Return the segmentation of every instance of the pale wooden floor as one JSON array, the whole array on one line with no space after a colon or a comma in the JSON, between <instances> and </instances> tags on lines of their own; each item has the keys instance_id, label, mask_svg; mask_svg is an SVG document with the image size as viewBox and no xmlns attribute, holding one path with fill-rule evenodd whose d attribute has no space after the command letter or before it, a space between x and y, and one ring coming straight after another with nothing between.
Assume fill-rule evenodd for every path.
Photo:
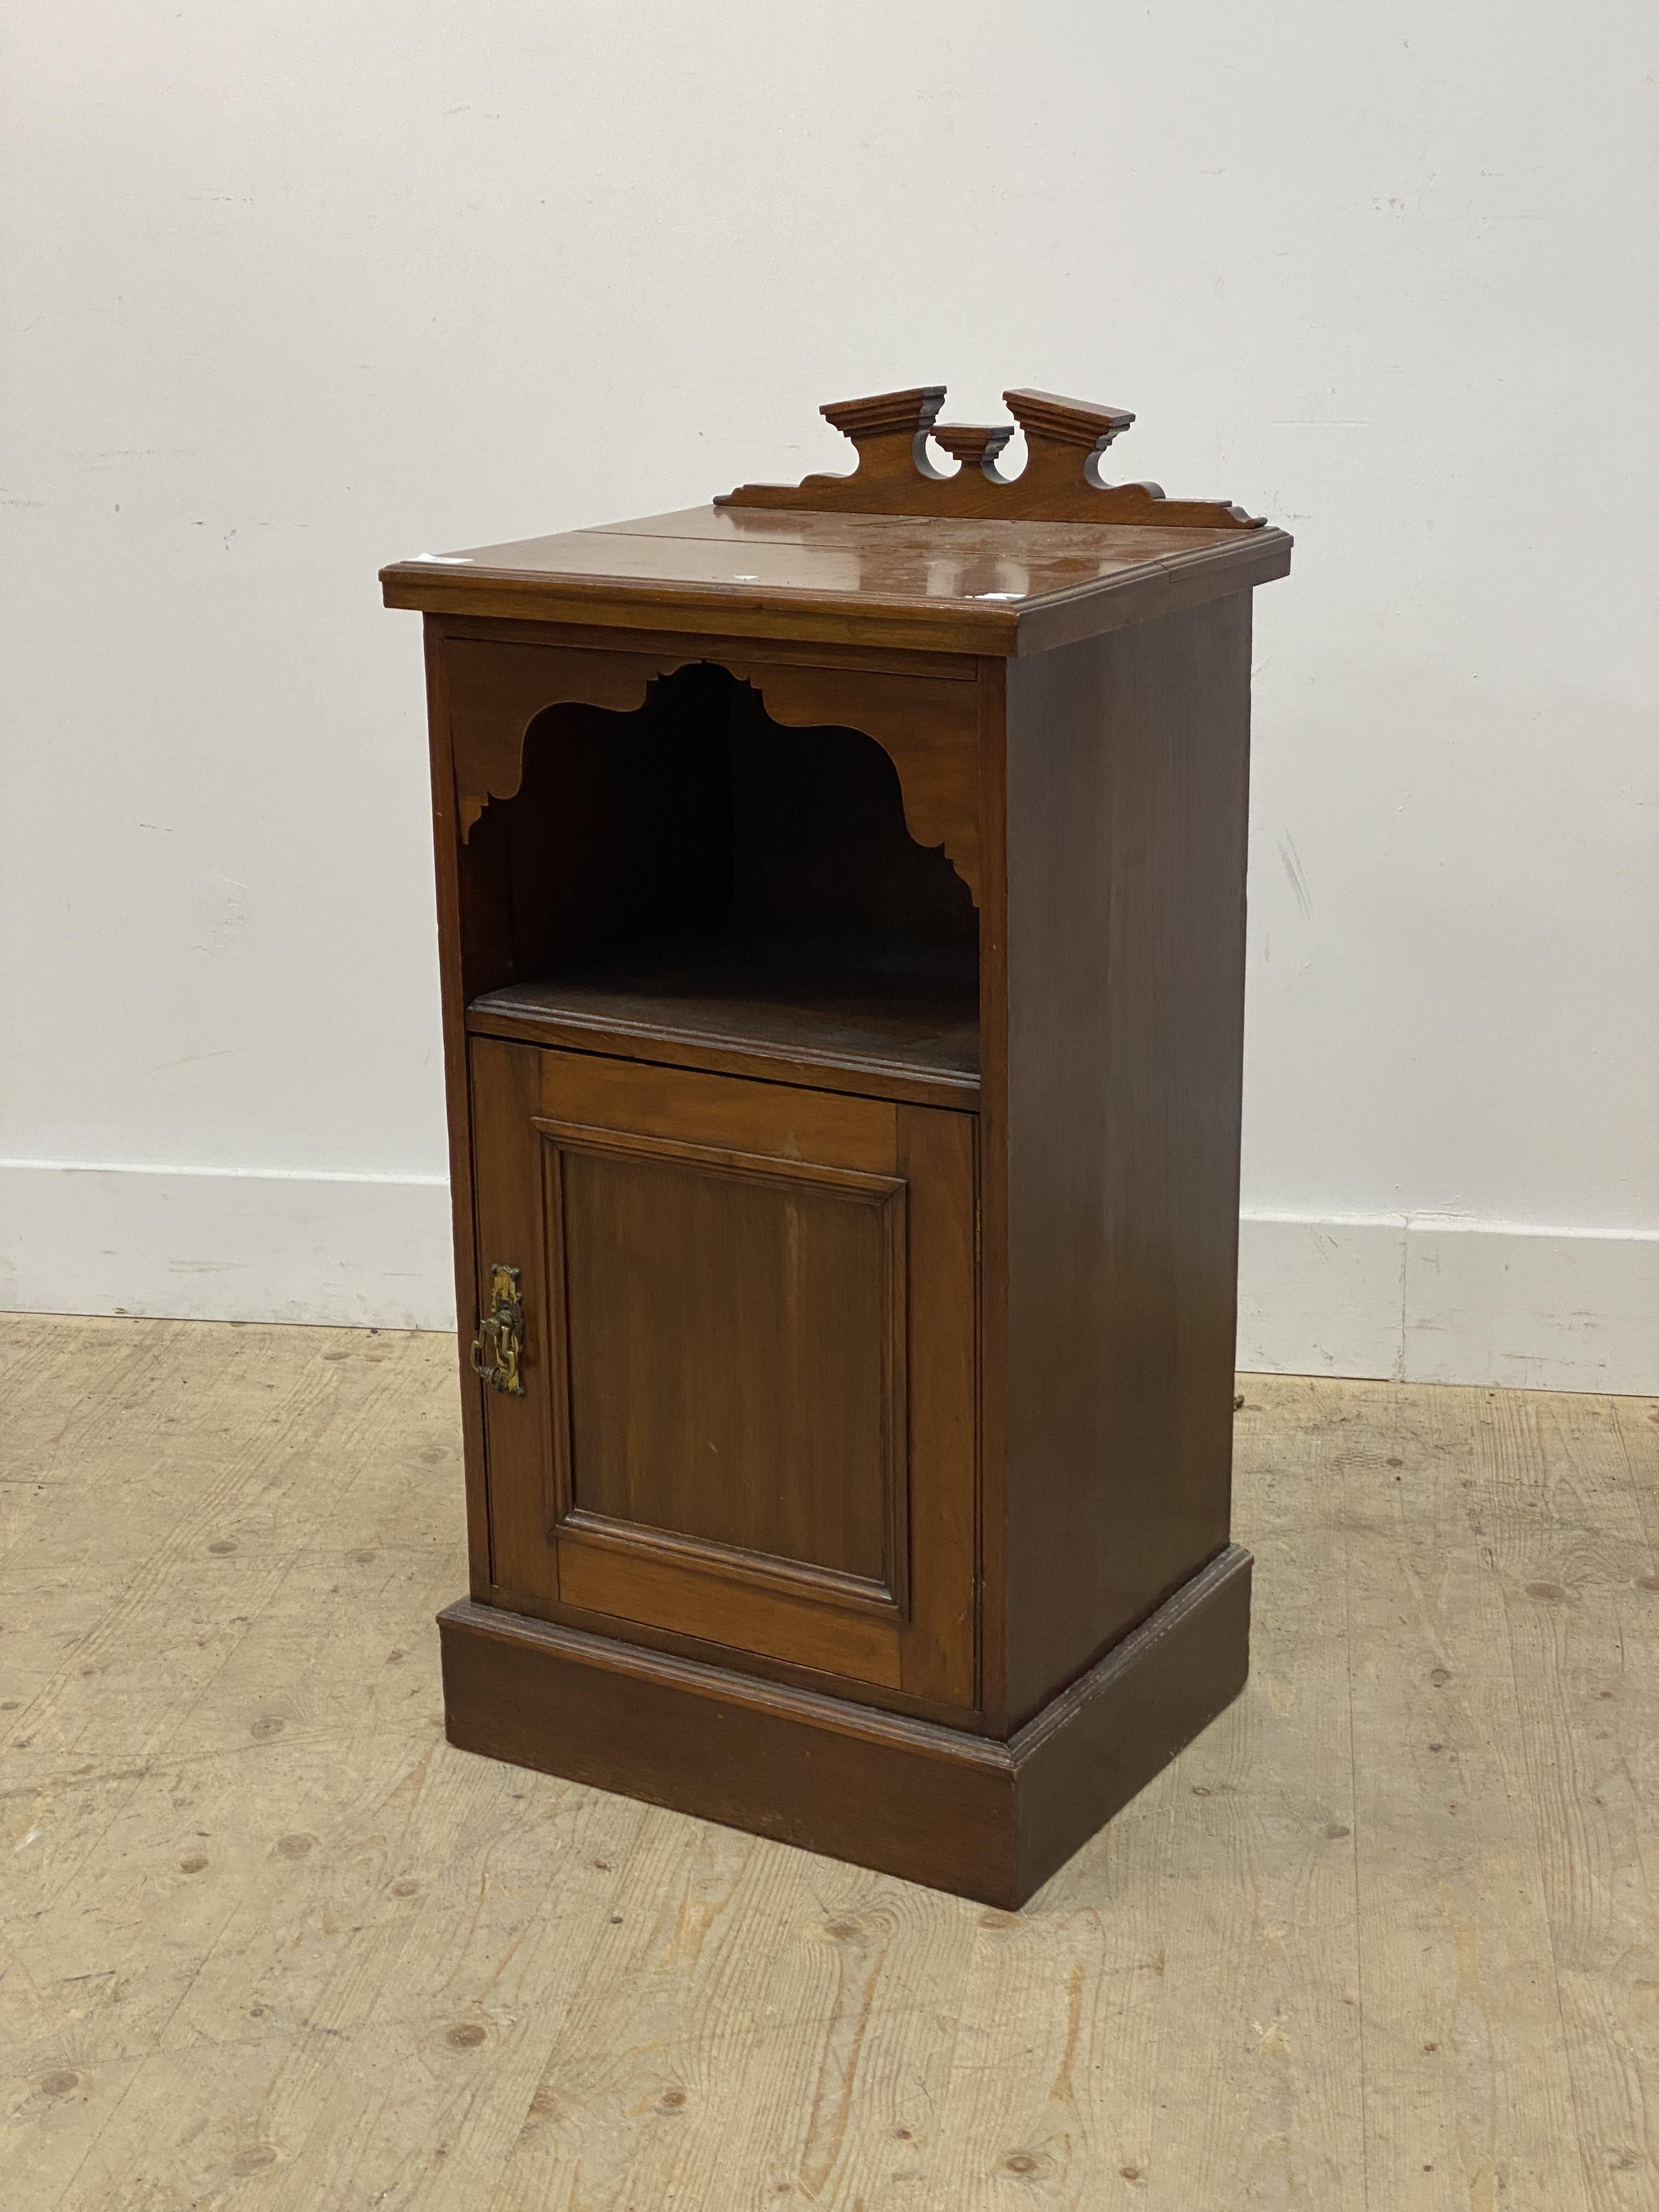
<instances>
[{"instance_id":1,"label":"pale wooden floor","mask_svg":"<svg viewBox=\"0 0 1659 2212\"><path fill-rule=\"evenodd\" d=\"M1253 1378L1240 1419L1239 1533L1259 1557L1255 1668L1247 1697L1016 1917L451 1751L441 1741L433 1611L463 1589L453 1345L447 1339L140 1322L0 1323L4 1954L0 1987L0 2199L20 2207L577 2212L806 2206L886 2212L1029 2207L1628 2212L1659 2205L1659 1407L1644 1401Z\"/></svg>"}]
</instances>

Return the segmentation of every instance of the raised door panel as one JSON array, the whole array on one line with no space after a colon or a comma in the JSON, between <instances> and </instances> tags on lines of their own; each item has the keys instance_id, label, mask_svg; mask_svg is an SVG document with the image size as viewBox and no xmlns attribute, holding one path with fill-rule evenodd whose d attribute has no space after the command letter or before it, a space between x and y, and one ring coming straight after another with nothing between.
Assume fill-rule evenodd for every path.
<instances>
[{"instance_id":1,"label":"raised door panel","mask_svg":"<svg viewBox=\"0 0 1659 2212\"><path fill-rule=\"evenodd\" d=\"M538 1119L550 1249L560 1256L550 1318L566 1403L554 1435L560 1529L652 1544L671 1534L684 1558L811 1589L828 1585L891 1611L902 1601L906 1486L904 1192L903 1180Z\"/></svg>"},{"instance_id":2,"label":"raised door panel","mask_svg":"<svg viewBox=\"0 0 1659 2212\"><path fill-rule=\"evenodd\" d=\"M494 1577L501 1601L522 1610L614 1618L828 1674L963 1705L974 1692L973 1121L958 1114L477 1039L473 1047L480 1268L518 1265L526 1288L524 1397L486 1392Z\"/></svg>"}]
</instances>

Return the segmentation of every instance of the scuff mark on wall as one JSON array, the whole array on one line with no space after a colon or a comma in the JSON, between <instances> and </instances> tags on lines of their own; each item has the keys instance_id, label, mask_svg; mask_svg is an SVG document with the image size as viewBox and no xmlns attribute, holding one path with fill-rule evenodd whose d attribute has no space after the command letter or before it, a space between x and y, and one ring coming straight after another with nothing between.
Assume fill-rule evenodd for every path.
<instances>
[{"instance_id":1,"label":"scuff mark on wall","mask_svg":"<svg viewBox=\"0 0 1659 2212\"><path fill-rule=\"evenodd\" d=\"M1311 902L1304 872L1293 841L1287 831L1279 840L1278 848L1283 866L1300 910L1305 920L1311 921Z\"/></svg>"}]
</instances>

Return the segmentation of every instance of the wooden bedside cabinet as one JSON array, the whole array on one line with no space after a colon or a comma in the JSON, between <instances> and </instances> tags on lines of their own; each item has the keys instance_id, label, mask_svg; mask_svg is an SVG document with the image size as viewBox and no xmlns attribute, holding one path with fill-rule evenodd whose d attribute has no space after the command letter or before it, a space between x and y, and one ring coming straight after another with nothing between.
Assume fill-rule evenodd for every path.
<instances>
[{"instance_id":1,"label":"wooden bedside cabinet","mask_svg":"<svg viewBox=\"0 0 1659 2212\"><path fill-rule=\"evenodd\" d=\"M1131 416L1037 392L1006 394L1029 448L1024 472L1004 481L995 459L1012 429L937 427L940 388L825 408L859 449L853 475L741 489L708 507L387 568L386 603L424 612L463 1390L471 1594L440 1617L451 1741L999 1903L1017 1905L1243 1687L1248 1664L1249 1556L1229 1541L1252 588L1288 570L1291 541L1231 507L1102 482L1097 458ZM937 473L923 451L929 431L961 468Z\"/></svg>"}]
</instances>

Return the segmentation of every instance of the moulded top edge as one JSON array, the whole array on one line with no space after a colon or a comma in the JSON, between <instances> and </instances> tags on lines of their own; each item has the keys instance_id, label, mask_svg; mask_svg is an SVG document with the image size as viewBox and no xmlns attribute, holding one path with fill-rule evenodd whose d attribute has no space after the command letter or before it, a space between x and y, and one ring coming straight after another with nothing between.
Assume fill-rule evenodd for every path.
<instances>
[{"instance_id":1,"label":"moulded top edge","mask_svg":"<svg viewBox=\"0 0 1659 2212\"><path fill-rule=\"evenodd\" d=\"M1006 655L1079 636L1157 612L1176 588L1183 605L1247 588L1288 570L1291 540L1280 530L1225 531L800 514L712 507L452 553L416 555L380 572L387 605L442 612L704 629L739 635L807 635Z\"/></svg>"}]
</instances>

